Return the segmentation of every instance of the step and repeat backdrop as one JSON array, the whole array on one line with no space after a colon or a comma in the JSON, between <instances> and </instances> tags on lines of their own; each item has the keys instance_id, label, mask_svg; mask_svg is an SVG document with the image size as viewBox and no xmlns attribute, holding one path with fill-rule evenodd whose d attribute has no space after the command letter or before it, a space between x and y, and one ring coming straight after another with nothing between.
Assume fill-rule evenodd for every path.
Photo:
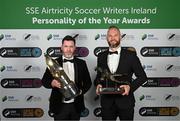
<instances>
[{"instance_id":1,"label":"step and repeat backdrop","mask_svg":"<svg viewBox=\"0 0 180 121\"><path fill-rule=\"evenodd\" d=\"M67 35L73 36L77 35L76 40L77 44L76 55L80 58L86 60L91 76L93 82L96 75L95 69L97 60L97 55L107 49L106 35L107 29L110 25L115 25L120 28L122 35L122 47L131 47L135 48L138 56L148 77L148 81L141 86L135 93L136 103L134 116L135 120L180 120L179 107L180 109L180 42L180 15L179 0L163 1L165 0L110 0L93 0L89 1L81 0L13 0L1 0L0 9L0 98L0 118L2 121L9 120L53 120L53 115L49 110L49 98L51 90L42 86L41 79L46 68L44 52L55 58L61 55L60 47L62 38ZM85 96L85 100L86 110L81 113L81 120L101 120L101 108L99 103L99 99L95 99L95 88L92 84L91 88Z\"/></svg>"}]
</instances>

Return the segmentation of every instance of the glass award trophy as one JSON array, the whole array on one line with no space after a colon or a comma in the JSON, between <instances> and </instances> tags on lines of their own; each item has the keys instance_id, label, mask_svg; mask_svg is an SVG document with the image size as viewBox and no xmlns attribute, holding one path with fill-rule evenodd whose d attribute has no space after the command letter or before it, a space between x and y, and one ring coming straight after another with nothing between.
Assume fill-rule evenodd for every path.
<instances>
[{"instance_id":1,"label":"glass award trophy","mask_svg":"<svg viewBox=\"0 0 180 121\"><path fill-rule=\"evenodd\" d=\"M45 54L44 54L46 61L47 66L54 78L60 82L62 86L62 88L60 88L60 91L66 99L71 99L77 96L81 93L79 89L77 87L73 81L71 81L63 69L56 60L52 59L49 55Z\"/></svg>"}]
</instances>

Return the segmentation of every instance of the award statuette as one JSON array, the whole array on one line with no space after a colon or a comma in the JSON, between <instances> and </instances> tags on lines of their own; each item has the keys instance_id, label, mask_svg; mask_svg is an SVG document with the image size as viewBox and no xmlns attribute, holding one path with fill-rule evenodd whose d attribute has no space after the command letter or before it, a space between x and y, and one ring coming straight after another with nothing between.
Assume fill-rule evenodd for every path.
<instances>
[{"instance_id":1,"label":"award statuette","mask_svg":"<svg viewBox=\"0 0 180 121\"><path fill-rule=\"evenodd\" d=\"M71 99L79 95L80 93L80 91L76 86L74 82L70 80L66 73L65 73L63 69L56 60L52 59L49 55L45 54L44 54L47 66L48 66L48 68L55 79L59 81L61 84L62 89L61 87L60 90L60 91L66 99Z\"/></svg>"},{"instance_id":2,"label":"award statuette","mask_svg":"<svg viewBox=\"0 0 180 121\"><path fill-rule=\"evenodd\" d=\"M102 86L103 87L99 88L99 93L102 94L121 94L125 91L124 88L120 88L120 85L126 84L124 85L129 85L129 82L127 80L128 78L126 74L113 74L107 71L108 70L103 70L99 67L98 66L95 70L101 73L101 74L100 82L102 82ZM112 85L110 86L108 82L110 81L111 83L114 82L114 83L113 87Z\"/></svg>"}]
</instances>

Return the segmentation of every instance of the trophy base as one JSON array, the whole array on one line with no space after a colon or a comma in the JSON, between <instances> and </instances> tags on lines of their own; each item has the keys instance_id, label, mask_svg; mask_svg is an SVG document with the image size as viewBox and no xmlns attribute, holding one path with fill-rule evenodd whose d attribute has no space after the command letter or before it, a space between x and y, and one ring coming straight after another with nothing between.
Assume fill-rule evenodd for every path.
<instances>
[{"instance_id":1,"label":"trophy base","mask_svg":"<svg viewBox=\"0 0 180 121\"><path fill-rule=\"evenodd\" d=\"M124 92L124 88L113 88L110 87L106 88L100 88L99 91L100 94L122 94Z\"/></svg>"}]
</instances>

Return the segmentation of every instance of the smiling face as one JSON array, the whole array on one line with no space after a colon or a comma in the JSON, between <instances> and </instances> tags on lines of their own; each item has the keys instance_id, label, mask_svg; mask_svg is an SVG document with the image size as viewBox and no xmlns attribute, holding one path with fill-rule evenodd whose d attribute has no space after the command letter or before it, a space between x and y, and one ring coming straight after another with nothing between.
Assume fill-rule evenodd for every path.
<instances>
[{"instance_id":1,"label":"smiling face","mask_svg":"<svg viewBox=\"0 0 180 121\"><path fill-rule=\"evenodd\" d=\"M63 45L62 43L61 49L63 53L64 57L69 58L73 57L76 47L74 41L68 40L64 40Z\"/></svg>"},{"instance_id":2,"label":"smiling face","mask_svg":"<svg viewBox=\"0 0 180 121\"><path fill-rule=\"evenodd\" d=\"M120 45L121 37L120 31L116 28L110 28L107 33L107 41L110 47L111 48L115 48L119 46Z\"/></svg>"}]
</instances>

